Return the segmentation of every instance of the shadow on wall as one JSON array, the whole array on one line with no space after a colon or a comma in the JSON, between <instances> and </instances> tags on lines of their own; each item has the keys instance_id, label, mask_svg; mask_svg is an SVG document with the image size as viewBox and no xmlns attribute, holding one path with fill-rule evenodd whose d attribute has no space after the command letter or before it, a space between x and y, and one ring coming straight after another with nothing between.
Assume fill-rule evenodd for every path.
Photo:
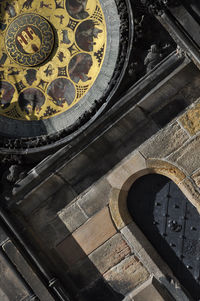
<instances>
[{"instance_id":1,"label":"shadow on wall","mask_svg":"<svg viewBox=\"0 0 200 301\"><path fill-rule=\"evenodd\" d=\"M33 245L37 247L36 253L41 255L41 251L45 254L46 258L42 258L42 262L49 268L53 275L59 279L65 287L67 292L72 296L72 300L85 301L95 300L100 301L120 301L124 299L124 295L116 292L105 280L102 275L108 269L112 268L112 259L111 257L107 267L103 259L108 254L101 252L100 247L103 243L108 244L108 251L110 246L109 242L113 235L118 235L114 226L111 221L107 222L108 216L108 208L105 209L103 213L98 214L94 217L95 221L89 220L71 234L73 225L73 218L74 222L81 219L76 214L71 217L71 227L69 230L57 214L61 204L58 201L63 202L62 198L57 199L56 203L52 198L29 216L27 216L28 225L29 229L27 233L27 238L30 242L30 236ZM90 258L92 252L95 260L97 259L97 267ZM95 256L99 256L98 260ZM119 285L123 286L123 282ZM19 221L22 222L22 217ZM117 240L118 236L114 239Z\"/></svg>"}]
</instances>

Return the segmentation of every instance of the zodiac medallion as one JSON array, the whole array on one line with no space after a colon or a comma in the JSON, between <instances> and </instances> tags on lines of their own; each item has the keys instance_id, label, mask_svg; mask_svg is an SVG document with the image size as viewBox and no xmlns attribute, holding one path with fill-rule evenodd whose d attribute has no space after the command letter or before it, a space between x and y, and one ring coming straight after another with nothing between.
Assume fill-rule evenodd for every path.
<instances>
[{"instance_id":1,"label":"zodiac medallion","mask_svg":"<svg viewBox=\"0 0 200 301\"><path fill-rule=\"evenodd\" d=\"M43 62L47 59L51 52L54 44L54 34L51 26L47 20L40 16L32 13L18 16L9 26L5 38L5 43L9 56L17 63L24 66L35 66Z\"/></svg>"}]
</instances>

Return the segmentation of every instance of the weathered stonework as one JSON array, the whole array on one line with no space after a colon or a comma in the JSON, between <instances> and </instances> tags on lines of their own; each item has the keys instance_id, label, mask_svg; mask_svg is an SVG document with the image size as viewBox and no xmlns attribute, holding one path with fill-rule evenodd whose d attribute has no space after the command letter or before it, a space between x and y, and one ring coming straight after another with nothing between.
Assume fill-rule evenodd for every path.
<instances>
[{"instance_id":1,"label":"weathered stonework","mask_svg":"<svg viewBox=\"0 0 200 301\"><path fill-rule=\"evenodd\" d=\"M192 137L200 131L200 105L199 100L195 105L194 107L189 110L179 118L179 120L182 125L188 132Z\"/></svg>"},{"instance_id":2,"label":"weathered stonework","mask_svg":"<svg viewBox=\"0 0 200 301\"><path fill-rule=\"evenodd\" d=\"M169 300L167 301L172 301L174 300L167 292L164 287L162 287L158 281L154 278L150 278L152 279L149 279L139 287L134 290L134 291L127 296L127 300L124 301L132 301L130 300L139 301L144 301L151 300L162 301Z\"/></svg>"},{"instance_id":3,"label":"weathered stonework","mask_svg":"<svg viewBox=\"0 0 200 301\"><path fill-rule=\"evenodd\" d=\"M104 207L108 205L109 201L109 196L111 188L111 186L109 182L108 182L106 178L103 178L91 187L77 198L77 202L82 209L89 218L99 211Z\"/></svg>"},{"instance_id":4,"label":"weathered stonework","mask_svg":"<svg viewBox=\"0 0 200 301\"><path fill-rule=\"evenodd\" d=\"M59 218L63 223L66 227L69 232L71 233L73 232L84 223L86 222L88 218L87 216L80 207L79 207L77 202L75 202L63 209L61 210L63 211L58 212L58 216Z\"/></svg>"},{"instance_id":5,"label":"weathered stonework","mask_svg":"<svg viewBox=\"0 0 200 301\"><path fill-rule=\"evenodd\" d=\"M122 237L121 234L116 234L92 253L88 257L91 261L96 267L101 274L103 274L108 270L117 264L130 254L131 252L130 248Z\"/></svg>"},{"instance_id":6,"label":"weathered stonework","mask_svg":"<svg viewBox=\"0 0 200 301\"><path fill-rule=\"evenodd\" d=\"M192 180L193 179L197 187L200 188L200 170L196 171L192 176Z\"/></svg>"},{"instance_id":7,"label":"weathered stonework","mask_svg":"<svg viewBox=\"0 0 200 301\"><path fill-rule=\"evenodd\" d=\"M130 176L131 177L138 172L142 173L141 172L141 171L146 169L146 161L144 157L138 152L133 152L135 153L130 154L127 158L122 161L120 165L115 168L108 174L107 179L110 184L112 188L127 190L129 190L132 181L133 181L132 177L129 181Z\"/></svg>"},{"instance_id":8,"label":"weathered stonework","mask_svg":"<svg viewBox=\"0 0 200 301\"><path fill-rule=\"evenodd\" d=\"M65 262L69 264L70 262L73 263L77 262L80 259L89 254L100 246L106 241L113 236L116 232L116 230L113 223L107 206L93 217L80 227L62 242L57 246L57 250L60 255Z\"/></svg>"},{"instance_id":9,"label":"weathered stonework","mask_svg":"<svg viewBox=\"0 0 200 301\"><path fill-rule=\"evenodd\" d=\"M55 174L54 174L45 181L42 182L38 187L27 194L22 203L21 208L23 213L27 216L37 209L44 202L51 198L57 199L57 204L60 203L66 204L73 200L76 195L76 193L62 178Z\"/></svg>"},{"instance_id":10,"label":"weathered stonework","mask_svg":"<svg viewBox=\"0 0 200 301\"><path fill-rule=\"evenodd\" d=\"M176 162L177 165L181 167L190 175L196 171L199 167L200 157L200 135L196 136L191 140L187 142L187 143L174 153L168 157L168 160L171 162Z\"/></svg>"},{"instance_id":11,"label":"weathered stonework","mask_svg":"<svg viewBox=\"0 0 200 301\"><path fill-rule=\"evenodd\" d=\"M180 126L177 122L176 122L167 127L160 131L159 134L154 136L145 143L140 149L140 151L145 158L165 158L178 149L189 139L188 135Z\"/></svg>"},{"instance_id":12,"label":"weathered stonework","mask_svg":"<svg viewBox=\"0 0 200 301\"><path fill-rule=\"evenodd\" d=\"M149 275L147 271L141 264L137 258L133 256L132 256L125 259L120 263L116 266L103 275L105 276L104 277L113 288L116 291L124 295L125 295L132 290L143 283L144 281L148 279Z\"/></svg>"},{"instance_id":13,"label":"weathered stonework","mask_svg":"<svg viewBox=\"0 0 200 301\"><path fill-rule=\"evenodd\" d=\"M195 187L193 180L189 178L186 178L178 185L179 187L188 199L197 209L200 213L200 197L199 190L198 192L196 185Z\"/></svg>"},{"instance_id":14,"label":"weathered stonework","mask_svg":"<svg viewBox=\"0 0 200 301\"><path fill-rule=\"evenodd\" d=\"M111 192L110 197L110 202L109 206L112 218L117 229L119 230L125 226L126 225L130 223L132 219L131 218L128 212L127 207L126 201L128 193L127 191L117 189L113 189Z\"/></svg>"},{"instance_id":15,"label":"weathered stonework","mask_svg":"<svg viewBox=\"0 0 200 301\"><path fill-rule=\"evenodd\" d=\"M177 184L181 182L185 177L185 175L183 171L182 171L174 165L170 163L163 160L155 159L147 159L147 166L149 173L154 173L161 174L170 178Z\"/></svg>"},{"instance_id":16,"label":"weathered stonework","mask_svg":"<svg viewBox=\"0 0 200 301\"><path fill-rule=\"evenodd\" d=\"M162 28L168 11L159 19L149 15L143 5L146 1L154 5L158 1L161 5L165 0L136 1L100 0L104 11L107 24L108 43L103 67L93 87L84 99L87 103L85 108L81 103L77 103L76 110L80 104L81 114L77 111L66 113L51 123L44 122L41 133L45 132L39 139L25 139L21 142L11 138L0 141L0 147L3 153L6 145L6 153L20 152L36 166L14 186L11 204L5 202L6 210L11 208L11 216L21 223L20 234L27 234L27 241L36 245L36 257L45 258L53 279L60 278L70 296L68 300L89 301L157 301L172 300L162 295L152 283L152 276L170 292L176 301L189 301L171 270L133 220L128 211L127 197L131 187L140 177L154 173L166 176L175 182L191 203L200 211L200 120L200 92L199 87L200 83L199 70L191 61L190 48L182 50L175 44L180 45L178 39L174 42ZM2 250L12 255L12 260L17 266L20 252L11 253L16 247L10 247L10 241L0 232L0 242L6 240ZM53 5L66 7L70 3L81 2L76 0L64 1L54 0L39 3L50 12ZM185 26L185 20L180 13L179 8L168 7L172 15L179 12L179 21L191 34L190 22ZM12 121L8 127L3 117L2 124L5 133L19 132ZM22 298L26 298L26 293L18 284L8 280L8 287L10 291L17 284L17 294L21 292ZM22 1L24 13L29 6L34 9L37 1L30 0ZM7 274L14 280L12 273L2 265L2 269L7 281ZM40 131L36 126L39 120L35 120L31 125L34 134ZM78 92L83 93L89 80L86 76L85 84L81 85ZM8 3L0 5L7 8L6 16L13 13ZM90 10L96 1L88 0L86 6ZM128 43L130 47L130 60L126 59L126 52ZM173 204L171 211L165 214L165 218L172 218L171 212L177 204ZM98 23L101 17L96 6L95 17ZM135 31L133 35L126 35L129 26ZM170 227L177 224L170 220L169 232L177 229ZM155 56L159 59L157 66L150 60ZM37 283L29 279L28 283L38 289ZM71 21L77 34L76 17ZM52 299L41 294L41 301L46 301ZM104 49L94 55L100 60ZM190 36L198 39L198 29ZM24 126L23 138L30 131ZM48 291L55 285L47 281ZM53 66L53 71L59 75L60 69ZM72 45L70 52L75 51L72 56L76 57L76 50ZM134 201L134 190L130 203L130 208ZM175 31L168 28L171 34L175 37ZM55 50L54 61L59 59ZM46 138L46 131L53 134ZM140 212L148 207L145 203ZM5 74L0 72L1 81ZM112 10L118 18L113 18ZM64 19L60 16L60 26ZM52 80L50 75L46 84ZM22 274L27 278L24 268ZM115 94L109 93L116 88ZM154 20L159 26L154 27ZM5 24L0 24L2 31ZM113 74L115 62L117 67ZM66 121L70 127L65 128ZM70 77L69 68L66 74ZM150 63L144 58L148 56ZM1 276L0 283L5 280ZM166 197L171 198L169 192ZM120 67L125 63L125 68Z\"/></svg>"}]
</instances>

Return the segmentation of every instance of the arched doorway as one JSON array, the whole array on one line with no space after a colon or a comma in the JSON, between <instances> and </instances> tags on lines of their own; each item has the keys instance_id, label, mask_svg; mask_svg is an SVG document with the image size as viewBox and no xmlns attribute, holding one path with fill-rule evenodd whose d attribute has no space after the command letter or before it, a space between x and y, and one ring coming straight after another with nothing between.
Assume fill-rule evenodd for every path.
<instances>
[{"instance_id":1,"label":"arched doorway","mask_svg":"<svg viewBox=\"0 0 200 301\"><path fill-rule=\"evenodd\" d=\"M199 232L200 220L200 216L196 209L188 200L180 190L176 184L168 178L164 176L156 174L148 174L136 180L129 191L127 203L129 212L135 222L143 232L163 259L169 266L178 280L189 293L195 301L200 300L200 236Z\"/></svg>"}]
</instances>

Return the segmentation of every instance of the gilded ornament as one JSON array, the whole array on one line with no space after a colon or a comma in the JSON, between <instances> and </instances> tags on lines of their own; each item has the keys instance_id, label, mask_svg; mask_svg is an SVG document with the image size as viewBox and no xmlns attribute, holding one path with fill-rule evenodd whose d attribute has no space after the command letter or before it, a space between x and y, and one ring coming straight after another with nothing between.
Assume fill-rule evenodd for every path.
<instances>
[{"instance_id":1,"label":"gilded ornament","mask_svg":"<svg viewBox=\"0 0 200 301\"><path fill-rule=\"evenodd\" d=\"M0 45L0 114L9 118L31 121L51 118L68 110L73 110L74 105L77 105L90 89L94 83L101 69L105 55L107 39L106 24L103 12L99 0L51 0L47 1L27 0L20 0L16 1L10 1L9 4L3 3L1 9L4 16L4 26L0 26L0 39L5 42Z\"/></svg>"}]
</instances>

